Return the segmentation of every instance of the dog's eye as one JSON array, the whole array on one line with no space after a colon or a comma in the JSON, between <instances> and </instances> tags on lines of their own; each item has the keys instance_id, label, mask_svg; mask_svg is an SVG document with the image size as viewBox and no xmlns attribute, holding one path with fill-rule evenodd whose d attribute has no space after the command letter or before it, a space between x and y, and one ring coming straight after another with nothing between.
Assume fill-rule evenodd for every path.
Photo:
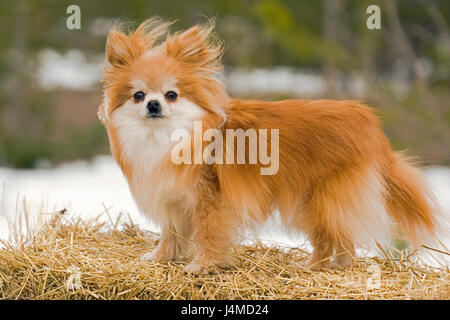
<instances>
[{"instance_id":1,"label":"dog's eye","mask_svg":"<svg viewBox=\"0 0 450 320\"><path fill-rule=\"evenodd\" d=\"M177 93L176 93L173 91L169 91L165 94L165 98L170 101L175 101L177 98Z\"/></svg>"},{"instance_id":2,"label":"dog's eye","mask_svg":"<svg viewBox=\"0 0 450 320\"><path fill-rule=\"evenodd\" d=\"M144 92L140 91L136 92L133 96L134 100L137 101L143 101L145 97L145 96Z\"/></svg>"}]
</instances>

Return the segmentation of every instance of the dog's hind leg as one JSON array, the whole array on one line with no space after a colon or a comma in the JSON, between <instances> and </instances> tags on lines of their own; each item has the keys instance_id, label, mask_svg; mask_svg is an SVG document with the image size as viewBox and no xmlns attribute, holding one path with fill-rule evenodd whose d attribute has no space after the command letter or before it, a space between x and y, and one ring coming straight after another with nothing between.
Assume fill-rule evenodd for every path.
<instances>
[{"instance_id":1,"label":"dog's hind leg","mask_svg":"<svg viewBox=\"0 0 450 320\"><path fill-rule=\"evenodd\" d=\"M331 256L336 249L336 255L335 264L348 267L352 265L355 255L354 244L366 247L374 246L376 242L385 243L390 237L390 221L385 209L383 199L385 192L383 180L374 166L364 168L358 168L341 172L325 180L311 188L302 206L302 210L298 214L297 225L306 232L314 248L312 258L308 265L314 269L327 268L330 261L325 259Z\"/></svg>"}]
</instances>

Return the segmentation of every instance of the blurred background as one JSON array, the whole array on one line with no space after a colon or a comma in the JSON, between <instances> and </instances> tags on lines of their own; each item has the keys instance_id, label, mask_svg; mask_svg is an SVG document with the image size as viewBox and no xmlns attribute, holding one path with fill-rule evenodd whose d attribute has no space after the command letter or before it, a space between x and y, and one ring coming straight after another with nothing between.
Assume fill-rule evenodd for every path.
<instances>
[{"instance_id":1,"label":"blurred background","mask_svg":"<svg viewBox=\"0 0 450 320\"><path fill-rule=\"evenodd\" d=\"M27 168L53 165L70 160L91 158L95 155L109 153L105 132L95 115L101 99L101 77L106 31L116 20L137 22L154 15L177 20L174 29L185 28L211 17L216 17L217 34L226 44L224 59L226 66L225 74L230 94L244 98L276 99L291 98L320 98L359 99L376 108L384 122L384 128L395 149L408 148L410 153L418 156L427 164L450 165L450 40L449 32L450 2L445 0L391 0L387 1L341 0L304 1L294 0L188 0L79 1L49 0L7 0L0 3L0 117L0 166ZM366 27L367 7L375 3L381 8L381 30L370 30ZM69 30L66 26L67 6L77 4L81 10L81 30Z\"/></svg>"},{"instance_id":2,"label":"blurred background","mask_svg":"<svg viewBox=\"0 0 450 320\"><path fill-rule=\"evenodd\" d=\"M447 199L450 192L450 126L450 1L444 0L259 0L169 0L92 1L58 0L5 0L0 2L0 137L0 181L10 193L3 196L17 202L16 191L26 195L46 193L53 199L63 192L74 202L87 203L89 196L98 203L101 191L106 200L121 201L127 189L122 177L109 156L100 156L109 154L108 138L96 115L101 99L101 76L106 35L110 26L118 20L138 23L153 15L177 20L172 30L188 27L212 17L216 19L216 33L225 43L225 81L231 94L237 97L275 100L288 98L315 99L321 98L358 99L374 107L383 120L383 127L395 150L408 148L408 153L419 157L423 164L440 167L427 175L435 177L433 184L446 192L442 198ZM74 4L81 8L81 30L70 30L66 27L67 7ZM365 23L370 15L366 10L373 3L381 8L381 29L369 30ZM130 199L120 205L129 208L134 205Z\"/></svg>"}]
</instances>

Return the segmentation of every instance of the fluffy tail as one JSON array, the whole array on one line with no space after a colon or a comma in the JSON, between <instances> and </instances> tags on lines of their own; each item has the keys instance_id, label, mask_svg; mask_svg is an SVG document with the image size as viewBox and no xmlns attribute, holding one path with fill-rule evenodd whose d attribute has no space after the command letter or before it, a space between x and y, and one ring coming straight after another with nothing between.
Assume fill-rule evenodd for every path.
<instances>
[{"instance_id":1,"label":"fluffy tail","mask_svg":"<svg viewBox=\"0 0 450 320\"><path fill-rule=\"evenodd\" d=\"M435 245L440 243L439 247L446 249L439 237L444 236L448 225L441 212L433 195L427 185L421 172L405 157L396 152L388 174L386 177L387 196L386 203L389 213L395 220L398 224L406 239L416 247L424 244Z\"/></svg>"},{"instance_id":2,"label":"fluffy tail","mask_svg":"<svg viewBox=\"0 0 450 320\"><path fill-rule=\"evenodd\" d=\"M388 210L398 224L408 240L415 244L422 242L427 237L434 234L436 226L436 220L434 214L435 201L425 185L422 175L419 170L409 163L408 160L399 154L394 154L395 160L392 164L389 173L386 178L388 196L387 201Z\"/></svg>"}]
</instances>

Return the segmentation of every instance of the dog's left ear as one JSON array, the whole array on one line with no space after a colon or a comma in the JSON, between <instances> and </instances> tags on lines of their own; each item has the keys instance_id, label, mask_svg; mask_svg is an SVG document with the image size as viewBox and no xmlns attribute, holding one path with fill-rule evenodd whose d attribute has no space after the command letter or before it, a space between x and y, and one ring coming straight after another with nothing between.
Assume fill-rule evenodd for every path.
<instances>
[{"instance_id":1,"label":"dog's left ear","mask_svg":"<svg viewBox=\"0 0 450 320\"><path fill-rule=\"evenodd\" d=\"M131 64L133 60L137 58L153 47L158 40L160 38L166 33L168 28L173 22L165 22L158 18L152 18L142 22L135 31L127 34L121 31L121 26L115 26L109 33L106 44L106 57L111 66L116 67L122 67Z\"/></svg>"},{"instance_id":2,"label":"dog's left ear","mask_svg":"<svg viewBox=\"0 0 450 320\"><path fill-rule=\"evenodd\" d=\"M222 52L222 46L214 42L211 34L214 27L212 23L208 25L204 26L197 25L181 33L177 33L171 36L168 36L166 42L166 53L182 63L191 68L193 72L198 72L210 75L217 73L222 69L222 65L220 59Z\"/></svg>"}]
</instances>

